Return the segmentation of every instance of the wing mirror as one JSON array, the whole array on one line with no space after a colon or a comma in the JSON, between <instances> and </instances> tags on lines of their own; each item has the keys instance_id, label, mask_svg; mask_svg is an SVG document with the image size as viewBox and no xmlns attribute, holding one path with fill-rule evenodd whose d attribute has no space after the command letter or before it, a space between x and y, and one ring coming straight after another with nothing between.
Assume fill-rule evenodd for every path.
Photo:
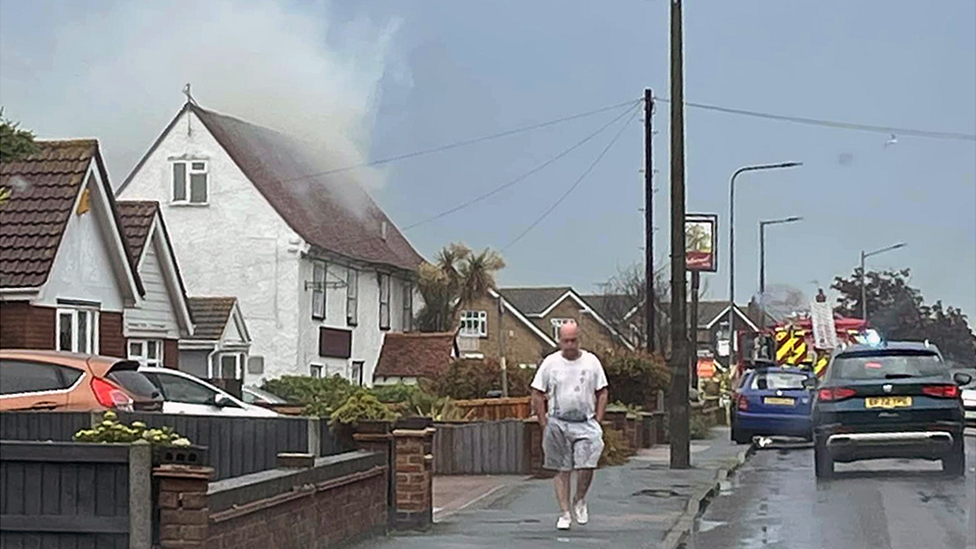
<instances>
[{"instance_id":1,"label":"wing mirror","mask_svg":"<svg viewBox=\"0 0 976 549\"><path fill-rule=\"evenodd\" d=\"M968 374L960 372L954 373L953 379L956 384L960 386L964 386L967 385L973 381L973 377Z\"/></svg>"},{"instance_id":2,"label":"wing mirror","mask_svg":"<svg viewBox=\"0 0 976 549\"><path fill-rule=\"evenodd\" d=\"M237 405L231 399L231 398L224 394L218 393L214 399L214 405L219 408L229 407L233 407Z\"/></svg>"},{"instance_id":3,"label":"wing mirror","mask_svg":"<svg viewBox=\"0 0 976 549\"><path fill-rule=\"evenodd\" d=\"M818 378L814 377L808 378L803 380L802 385L805 389L814 389L818 386L819 382Z\"/></svg>"}]
</instances>

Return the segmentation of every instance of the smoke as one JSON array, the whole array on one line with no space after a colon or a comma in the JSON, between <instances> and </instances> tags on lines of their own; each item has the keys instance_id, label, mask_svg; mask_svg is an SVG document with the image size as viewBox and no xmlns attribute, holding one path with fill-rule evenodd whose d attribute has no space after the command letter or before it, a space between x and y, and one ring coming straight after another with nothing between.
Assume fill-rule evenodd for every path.
<instances>
[{"instance_id":1,"label":"smoke","mask_svg":"<svg viewBox=\"0 0 976 549\"><path fill-rule=\"evenodd\" d=\"M395 84L410 85L409 78L393 47L399 20L375 21L363 16L333 13L329 3L286 4L268 1L184 0L150 2L74 3L64 0L53 5L23 4L16 10L6 5L0 41L0 82L8 112L41 137L55 138L93 136L100 139L114 183L117 187L183 103L182 87L190 81L195 99L203 107L280 131L314 146L333 168L363 163L369 148L381 81L386 73ZM367 188L375 188L383 182L382 171L356 170L357 180Z\"/></svg>"}]
</instances>

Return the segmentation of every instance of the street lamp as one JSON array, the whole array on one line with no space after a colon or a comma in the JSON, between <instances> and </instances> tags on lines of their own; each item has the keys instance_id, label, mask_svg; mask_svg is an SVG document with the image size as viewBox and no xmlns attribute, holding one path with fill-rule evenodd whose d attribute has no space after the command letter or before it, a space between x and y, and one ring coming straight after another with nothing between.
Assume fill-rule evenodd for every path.
<instances>
[{"instance_id":1,"label":"street lamp","mask_svg":"<svg viewBox=\"0 0 976 549\"><path fill-rule=\"evenodd\" d=\"M901 242L896 244L870 252L861 251L860 258L860 282L861 304L861 314L862 320L867 321L866 289L866 279L865 262L866 258L870 257L907 246L905 242Z\"/></svg>"},{"instance_id":2,"label":"street lamp","mask_svg":"<svg viewBox=\"0 0 976 549\"><path fill-rule=\"evenodd\" d=\"M802 162L791 161L781 163L744 166L736 170L732 175L730 179L729 224L729 307L728 315L729 335L729 365L731 365L734 331L735 288L734 281L734 208L735 184L737 177L743 172L791 168L802 166Z\"/></svg>"},{"instance_id":3,"label":"street lamp","mask_svg":"<svg viewBox=\"0 0 976 549\"><path fill-rule=\"evenodd\" d=\"M760 235L760 273L759 286L761 299L765 294L765 228L770 225L783 224L791 223L801 221L803 218L799 216L792 216L787 218L763 221L759 221Z\"/></svg>"}]
</instances>

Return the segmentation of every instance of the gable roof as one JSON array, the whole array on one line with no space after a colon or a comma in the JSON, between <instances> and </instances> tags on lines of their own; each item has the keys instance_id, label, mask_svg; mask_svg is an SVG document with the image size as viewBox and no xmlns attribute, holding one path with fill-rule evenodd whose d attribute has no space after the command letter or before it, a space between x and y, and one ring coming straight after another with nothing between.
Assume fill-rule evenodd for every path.
<instances>
[{"instance_id":1,"label":"gable roof","mask_svg":"<svg viewBox=\"0 0 976 549\"><path fill-rule=\"evenodd\" d=\"M729 303L726 301L701 301L699 304L699 312L698 327L701 328L711 329L714 324L727 317L729 310ZM735 305L735 312L737 317L745 322L754 330L759 330L759 326L747 315L739 305Z\"/></svg>"},{"instance_id":2,"label":"gable roof","mask_svg":"<svg viewBox=\"0 0 976 549\"><path fill-rule=\"evenodd\" d=\"M229 321L237 300L235 297L188 297L188 303L195 328L191 339L213 341L220 340Z\"/></svg>"},{"instance_id":3,"label":"gable roof","mask_svg":"<svg viewBox=\"0 0 976 549\"><path fill-rule=\"evenodd\" d=\"M454 349L454 333L402 333L393 332L386 333L373 377L421 377L430 378L445 374L450 366L452 349Z\"/></svg>"},{"instance_id":4,"label":"gable roof","mask_svg":"<svg viewBox=\"0 0 976 549\"><path fill-rule=\"evenodd\" d=\"M581 297L586 303L590 305L591 309L610 323L619 323L627 319L637 307L638 304L635 296L620 294L601 295L599 294L581 295Z\"/></svg>"},{"instance_id":5,"label":"gable roof","mask_svg":"<svg viewBox=\"0 0 976 549\"><path fill-rule=\"evenodd\" d=\"M498 289L499 293L527 316L537 316L542 314L562 297L573 290L568 286L558 286L556 287L537 287L503 288Z\"/></svg>"},{"instance_id":6,"label":"gable roof","mask_svg":"<svg viewBox=\"0 0 976 549\"><path fill-rule=\"evenodd\" d=\"M0 163L0 185L12 190L10 198L0 209L0 288L33 288L42 286L47 280L75 203L90 169L97 170L109 211L118 243L124 251L120 260L125 262L126 277L137 294L144 294L142 283L137 273L127 244L120 231L120 221L113 194L99 150L98 140L92 139L36 141L37 152L15 162Z\"/></svg>"},{"instance_id":7,"label":"gable roof","mask_svg":"<svg viewBox=\"0 0 976 549\"><path fill-rule=\"evenodd\" d=\"M521 312L520 309L505 297L499 293L501 290L489 289L489 296L494 299L501 299L504 308L510 312L532 332L552 348L558 347L557 343Z\"/></svg>"},{"instance_id":8,"label":"gable roof","mask_svg":"<svg viewBox=\"0 0 976 549\"><path fill-rule=\"evenodd\" d=\"M197 116L251 182L290 227L311 245L355 260L415 270L424 260L361 186L351 171L328 171L342 166L326 166L305 144L281 133L229 116L210 111L188 102L140 161L117 192L121 193L182 115L189 112Z\"/></svg>"}]
</instances>

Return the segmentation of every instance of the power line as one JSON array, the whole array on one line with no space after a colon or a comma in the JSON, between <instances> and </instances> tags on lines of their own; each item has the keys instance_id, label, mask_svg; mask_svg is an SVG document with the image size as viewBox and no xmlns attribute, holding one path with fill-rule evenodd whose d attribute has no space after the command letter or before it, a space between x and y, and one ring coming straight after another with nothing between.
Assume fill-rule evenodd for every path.
<instances>
[{"instance_id":1,"label":"power line","mask_svg":"<svg viewBox=\"0 0 976 549\"><path fill-rule=\"evenodd\" d=\"M624 102L584 112L491 134L458 141L439 146L352 165L280 180L282 183L335 174L373 166L386 164L402 160L439 152L496 139L543 128L613 110L635 104L638 100L631 100Z\"/></svg>"},{"instance_id":2,"label":"power line","mask_svg":"<svg viewBox=\"0 0 976 549\"><path fill-rule=\"evenodd\" d=\"M685 102L685 106L699 109L771 120L782 121L815 126L889 134L904 135L926 138L971 141L976 141L976 134L970 134L955 132L931 131L900 127L870 125L838 121L775 114L701 103ZM670 99L662 98L654 98L665 103L670 103Z\"/></svg>"},{"instance_id":3,"label":"power line","mask_svg":"<svg viewBox=\"0 0 976 549\"><path fill-rule=\"evenodd\" d=\"M538 225L570 195L596 166L622 135L624 131L639 110L635 108L631 117L623 124L618 132L594 160L571 186L531 224L517 236L500 250L503 252L508 249L519 241L533 229Z\"/></svg>"}]
</instances>

